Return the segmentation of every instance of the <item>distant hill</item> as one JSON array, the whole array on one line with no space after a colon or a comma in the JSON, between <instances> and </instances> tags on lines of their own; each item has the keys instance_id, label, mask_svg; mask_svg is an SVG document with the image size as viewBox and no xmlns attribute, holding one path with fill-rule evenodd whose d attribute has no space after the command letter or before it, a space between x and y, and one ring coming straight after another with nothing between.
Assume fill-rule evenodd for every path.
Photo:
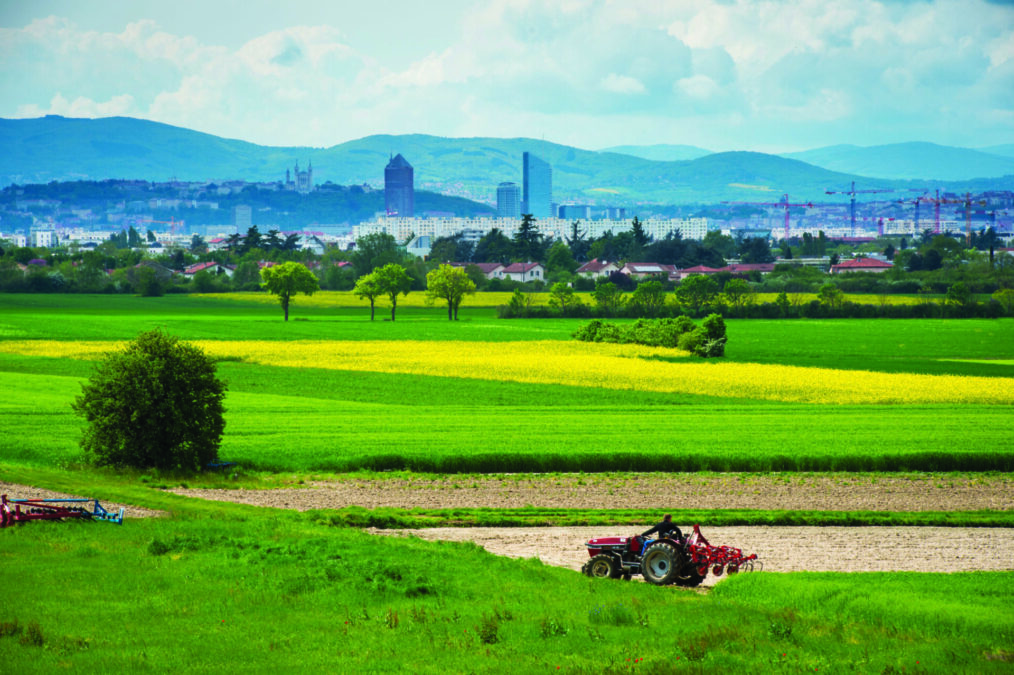
<instances>
[{"instance_id":1,"label":"distant hill","mask_svg":"<svg viewBox=\"0 0 1014 675\"><path fill-rule=\"evenodd\" d=\"M627 145L615 146L603 149L599 152L624 154L655 161L679 161L696 159L713 153L712 151L694 146L683 145L657 144L647 146Z\"/></svg>"},{"instance_id":2,"label":"distant hill","mask_svg":"<svg viewBox=\"0 0 1014 675\"><path fill-rule=\"evenodd\" d=\"M830 170L878 178L959 181L981 178L991 178L1014 175L1014 158L981 151L922 142L911 142L865 147L850 145L838 145L782 155L788 158L796 159Z\"/></svg>"},{"instance_id":3,"label":"distant hill","mask_svg":"<svg viewBox=\"0 0 1014 675\"><path fill-rule=\"evenodd\" d=\"M1000 145L996 145L980 148L978 148L979 151L1001 156L1014 158L1014 144L1004 144Z\"/></svg>"},{"instance_id":4,"label":"distant hill","mask_svg":"<svg viewBox=\"0 0 1014 675\"><path fill-rule=\"evenodd\" d=\"M662 162L615 152L597 152L526 138L447 138L424 135L374 135L327 148L260 146L159 123L130 118L77 119L50 116L34 119L0 119L0 185L117 178L166 181L172 178L191 181L239 179L250 181L281 181L298 160L301 168L312 162L315 183L383 186L384 168L392 154L400 153L414 166L416 188L493 204L497 184L504 181L522 182L521 157L528 150L553 165L553 197L557 202L624 205L713 203L725 200L775 201L786 192L793 201L826 200L826 189L840 189L851 181L869 184L866 174L819 167L801 160L759 153L735 152L709 154L693 159ZM961 183L955 190L1011 189L1010 181L987 180ZM949 187L939 182L878 180L878 187ZM975 153L1002 162L1008 160L984 153Z\"/></svg>"}]
</instances>

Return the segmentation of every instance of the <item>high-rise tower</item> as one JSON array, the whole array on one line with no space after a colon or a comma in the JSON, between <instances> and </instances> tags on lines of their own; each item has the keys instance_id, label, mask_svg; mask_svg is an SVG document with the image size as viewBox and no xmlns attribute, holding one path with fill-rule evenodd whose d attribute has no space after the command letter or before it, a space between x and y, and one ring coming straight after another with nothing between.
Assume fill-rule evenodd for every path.
<instances>
[{"instance_id":1,"label":"high-rise tower","mask_svg":"<svg viewBox=\"0 0 1014 675\"><path fill-rule=\"evenodd\" d=\"M497 189L497 218L519 218L521 214L520 188L516 183L510 182L501 182Z\"/></svg>"},{"instance_id":2,"label":"high-rise tower","mask_svg":"<svg viewBox=\"0 0 1014 675\"><path fill-rule=\"evenodd\" d=\"M552 217L552 171L550 164L528 152L523 152L523 198L522 211L538 218L547 218Z\"/></svg>"},{"instance_id":3,"label":"high-rise tower","mask_svg":"<svg viewBox=\"0 0 1014 675\"><path fill-rule=\"evenodd\" d=\"M385 203L387 216L414 217L414 169L404 158L401 154L397 154L389 162L385 169Z\"/></svg>"}]
</instances>

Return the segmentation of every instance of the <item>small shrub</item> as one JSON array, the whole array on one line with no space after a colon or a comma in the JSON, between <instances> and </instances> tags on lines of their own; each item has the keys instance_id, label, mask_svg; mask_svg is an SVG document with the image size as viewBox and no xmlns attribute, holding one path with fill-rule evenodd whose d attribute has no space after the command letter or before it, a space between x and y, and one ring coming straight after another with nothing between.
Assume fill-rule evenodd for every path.
<instances>
[{"instance_id":1,"label":"small shrub","mask_svg":"<svg viewBox=\"0 0 1014 675\"><path fill-rule=\"evenodd\" d=\"M23 635L19 638L19 644L26 646L32 646L41 647L44 643L44 639L41 627L36 621L29 621Z\"/></svg>"},{"instance_id":2,"label":"small shrub","mask_svg":"<svg viewBox=\"0 0 1014 675\"><path fill-rule=\"evenodd\" d=\"M568 629L560 622L553 618L547 617L540 620L540 634L542 638L561 637L567 635Z\"/></svg>"},{"instance_id":3,"label":"small shrub","mask_svg":"<svg viewBox=\"0 0 1014 675\"><path fill-rule=\"evenodd\" d=\"M481 618L480 624L476 629L480 639L483 644L497 644L499 640L498 632L500 624L500 619L495 612L489 615L484 613Z\"/></svg>"},{"instance_id":4,"label":"small shrub","mask_svg":"<svg viewBox=\"0 0 1014 675\"><path fill-rule=\"evenodd\" d=\"M14 620L9 622L5 621L0 623L0 638L9 637L13 637L21 634L22 628L17 619L15 618Z\"/></svg>"}]
</instances>

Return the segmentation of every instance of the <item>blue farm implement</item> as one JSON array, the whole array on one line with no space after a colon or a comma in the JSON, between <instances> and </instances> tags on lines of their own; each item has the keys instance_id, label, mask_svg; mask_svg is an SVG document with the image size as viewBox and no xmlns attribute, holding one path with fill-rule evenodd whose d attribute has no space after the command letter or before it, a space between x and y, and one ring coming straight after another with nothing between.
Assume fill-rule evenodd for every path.
<instances>
[{"instance_id":1,"label":"blue farm implement","mask_svg":"<svg viewBox=\"0 0 1014 675\"><path fill-rule=\"evenodd\" d=\"M55 520L71 518L100 520L118 524L122 523L124 509L120 508L118 513L107 511L97 499L67 498L8 499L7 495L1 495L0 500L0 528L34 520Z\"/></svg>"}]
</instances>

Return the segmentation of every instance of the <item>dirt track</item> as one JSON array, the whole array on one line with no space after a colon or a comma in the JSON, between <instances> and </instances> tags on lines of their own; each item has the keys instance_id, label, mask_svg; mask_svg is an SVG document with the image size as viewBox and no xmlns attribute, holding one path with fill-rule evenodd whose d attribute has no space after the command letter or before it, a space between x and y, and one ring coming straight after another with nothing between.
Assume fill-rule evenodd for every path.
<instances>
[{"instance_id":1,"label":"dirt track","mask_svg":"<svg viewBox=\"0 0 1014 675\"><path fill-rule=\"evenodd\" d=\"M770 474L766 475L721 474L715 475L677 474L582 475L568 474L551 476L459 477L451 476L440 479L355 479L311 483L300 489L268 490L173 490L176 494L301 510L352 506L444 509L453 508L519 508L523 507L591 509L614 508L639 509L708 509L943 511L1014 510L1014 478L1003 476L958 476L918 474L895 476Z\"/></svg>"},{"instance_id":2,"label":"dirt track","mask_svg":"<svg viewBox=\"0 0 1014 675\"><path fill-rule=\"evenodd\" d=\"M510 476L495 478L449 477L438 479L355 479L312 484L300 489L263 491L241 490L173 490L179 494L300 510L352 506L418 508L517 508L522 507L668 509L750 508L763 509L937 511L1014 509L1014 479L1003 476L932 476L924 474L873 478L859 475L639 475ZM952 528L729 527L711 528L704 524L703 532L713 544L738 546L748 553L757 553L768 571L916 571L939 572L1014 569L1014 530L989 528L968 529ZM388 535L412 535L427 539L473 541L493 553L521 558L538 557L545 563L577 570L588 557L583 543L594 536L631 535L636 528L574 527L566 528L447 528L401 531L376 531Z\"/></svg>"},{"instance_id":3,"label":"dirt track","mask_svg":"<svg viewBox=\"0 0 1014 675\"><path fill-rule=\"evenodd\" d=\"M492 478L447 478L439 480L352 480L317 483L297 489L257 490L172 490L185 496L301 510L351 506L421 508L502 507L608 508L618 506L635 509L730 508L846 510L1009 510L1014 508L1014 480L1004 476L927 476L921 474L886 478L855 476L749 476L727 475L701 476L531 476ZM702 530L712 544L737 546L760 557L766 571L916 571L934 572L1014 570L1014 528L872 527L709 527L703 522ZM588 557L583 543L596 536L631 535L637 527L566 527L562 528L448 528L375 532L386 535L475 542L493 553L522 558L539 557L544 563L577 570ZM19 498L67 496L0 482L0 492ZM160 515L153 511L126 506L126 517ZM705 584L716 583L711 575Z\"/></svg>"},{"instance_id":4,"label":"dirt track","mask_svg":"<svg viewBox=\"0 0 1014 675\"><path fill-rule=\"evenodd\" d=\"M1014 571L1014 530L999 528L886 527L708 527L702 524L702 532L713 545L729 545L741 548L745 554L756 553L764 564L764 570L776 572L816 571L861 572L884 571L952 572L963 571ZM447 528L378 532L395 535L411 535L430 540L473 541L493 553L522 558L536 557L546 564L578 570L589 557L583 543L594 537L635 534L628 528L590 527L565 528ZM704 585L712 585L719 580L709 574Z\"/></svg>"}]
</instances>

